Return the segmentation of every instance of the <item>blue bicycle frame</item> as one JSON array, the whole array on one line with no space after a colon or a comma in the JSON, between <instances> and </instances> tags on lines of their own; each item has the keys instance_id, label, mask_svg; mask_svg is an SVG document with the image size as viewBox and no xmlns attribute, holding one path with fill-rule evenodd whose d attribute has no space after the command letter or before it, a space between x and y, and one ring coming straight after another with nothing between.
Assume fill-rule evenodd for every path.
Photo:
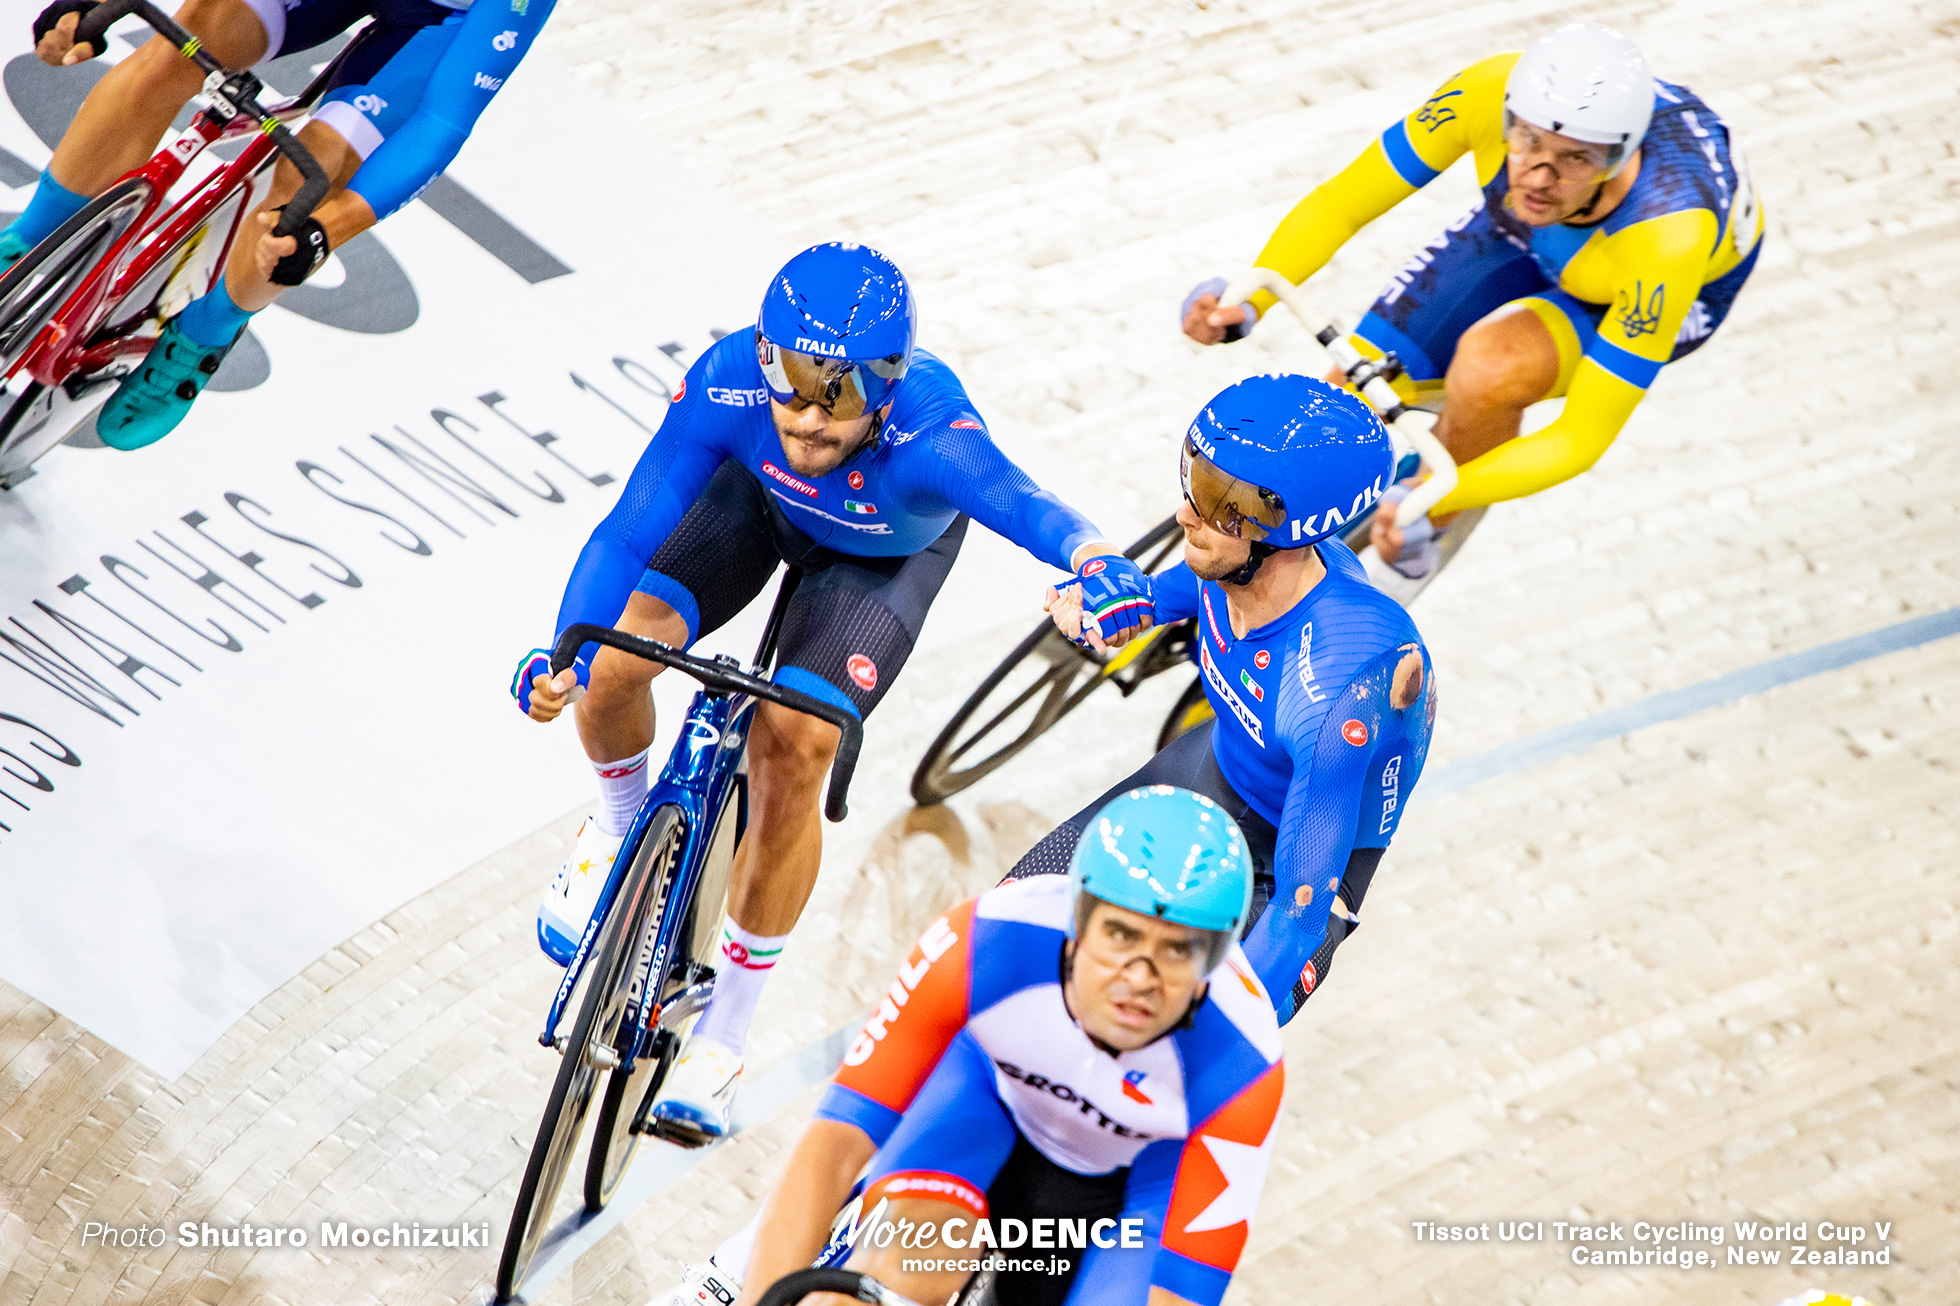
<instances>
[{"instance_id":1,"label":"blue bicycle frame","mask_svg":"<svg viewBox=\"0 0 1960 1306\"><path fill-rule=\"evenodd\" d=\"M738 839L747 823L745 746L758 701L768 700L828 721L841 730L826 803L827 819L840 822L846 813L845 798L862 739L861 722L846 709L763 679L800 573L792 570L780 589L752 669L745 673L731 657L703 658L608 628L580 624L563 631L550 661L553 676L568 668L586 644L601 644L684 671L701 682L663 772L640 806L550 1007L539 1043L550 1048L558 1043L558 1027L599 936L657 814L670 805L678 810L684 826L678 861L635 958L622 1025L634 1033L616 1071L627 1075L649 1047L664 1014L670 1027L706 1003L713 982L691 983L670 1003L663 1003L663 990L685 938L699 884L718 833L717 822L732 814ZM730 787L736 788L734 811L729 810Z\"/></svg>"}]
</instances>

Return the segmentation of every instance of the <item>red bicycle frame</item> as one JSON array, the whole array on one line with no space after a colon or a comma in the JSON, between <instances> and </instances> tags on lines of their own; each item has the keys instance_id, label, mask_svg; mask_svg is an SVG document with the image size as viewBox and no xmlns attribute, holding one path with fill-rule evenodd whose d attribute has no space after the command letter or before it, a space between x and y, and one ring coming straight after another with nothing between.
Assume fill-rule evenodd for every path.
<instances>
[{"instance_id":1,"label":"red bicycle frame","mask_svg":"<svg viewBox=\"0 0 1960 1306\"><path fill-rule=\"evenodd\" d=\"M76 375L98 371L124 355L144 355L154 342L154 335L128 334L90 344L90 337L108 313L185 244L238 189L256 187L256 175L276 153L276 146L255 122L241 117L223 126L207 111L200 111L176 138L130 176L148 180L153 188L144 208L21 356L15 369L50 387ZM241 155L208 175L188 194L170 204L169 193L203 151L224 140L251 137ZM252 206L247 198L224 228L214 265L215 275L222 276L235 238ZM297 117L296 109L276 114Z\"/></svg>"}]
</instances>

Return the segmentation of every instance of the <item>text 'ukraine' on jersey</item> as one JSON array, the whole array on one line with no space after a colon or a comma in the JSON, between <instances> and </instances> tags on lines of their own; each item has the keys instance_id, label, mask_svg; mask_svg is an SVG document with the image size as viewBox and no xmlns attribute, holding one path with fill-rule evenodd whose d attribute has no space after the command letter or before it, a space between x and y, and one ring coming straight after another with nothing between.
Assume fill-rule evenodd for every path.
<instances>
[{"instance_id":1,"label":"text 'ukraine' on jersey","mask_svg":"<svg viewBox=\"0 0 1960 1306\"><path fill-rule=\"evenodd\" d=\"M558 631L578 622L613 625L648 562L723 461L733 459L755 477L792 525L815 542L843 555L899 558L918 553L938 539L961 512L1061 570L1070 572L1073 552L1099 534L1088 521L1035 482L996 447L952 369L925 350L916 350L876 445L825 476L807 477L793 471L776 432L751 328L728 334L693 364L612 512L600 523L579 558L558 616Z\"/></svg>"},{"instance_id":2,"label":"text 'ukraine' on jersey","mask_svg":"<svg viewBox=\"0 0 1960 1306\"><path fill-rule=\"evenodd\" d=\"M1235 637L1224 590L1179 564L1154 578L1159 621L1196 617L1199 666L1216 719L1211 746L1220 770L1234 790L1277 827L1274 900L1246 939L1245 948L1264 986L1285 996L1303 979L1309 992L1314 982L1302 970L1326 938L1328 913L1353 849L1387 847L1426 757L1437 699L1427 652L1408 613L1370 583L1351 550L1331 539L1315 546L1328 572L1286 616Z\"/></svg>"},{"instance_id":3,"label":"text 'ukraine' on jersey","mask_svg":"<svg viewBox=\"0 0 1960 1306\"><path fill-rule=\"evenodd\" d=\"M1095 1045L1070 1015L1062 998L1062 954L1073 909L1073 888L1065 878L1042 876L1005 885L951 909L927 930L886 997L849 1050L816 1115L858 1126L882 1146L956 1037L968 1032L993 1064L995 1090L1023 1136L1053 1163L1080 1174L1106 1174L1126 1167L1169 1178L1155 1282L1192 1299L1218 1300L1241 1252L1263 1183L1283 1086L1280 1043L1271 1001L1236 947L1187 1024L1140 1049L1113 1055Z\"/></svg>"}]
</instances>

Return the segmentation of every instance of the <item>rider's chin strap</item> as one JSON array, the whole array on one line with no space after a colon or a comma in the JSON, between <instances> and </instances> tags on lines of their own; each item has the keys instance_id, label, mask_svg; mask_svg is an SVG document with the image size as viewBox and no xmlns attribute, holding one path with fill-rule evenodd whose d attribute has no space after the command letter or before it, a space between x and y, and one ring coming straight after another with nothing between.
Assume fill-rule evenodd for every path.
<instances>
[{"instance_id":1,"label":"rider's chin strap","mask_svg":"<svg viewBox=\"0 0 1960 1306\"><path fill-rule=\"evenodd\" d=\"M886 405L875 411L869 433L865 440L839 463L840 468L876 449L881 441L882 432L890 405Z\"/></svg>"},{"instance_id":2,"label":"rider's chin strap","mask_svg":"<svg viewBox=\"0 0 1960 1306\"><path fill-rule=\"evenodd\" d=\"M1247 562L1239 569L1227 576L1221 578L1221 583L1242 587L1250 583L1267 557L1278 551L1277 547L1262 543L1251 543L1249 547L1249 556Z\"/></svg>"},{"instance_id":3,"label":"rider's chin strap","mask_svg":"<svg viewBox=\"0 0 1960 1306\"><path fill-rule=\"evenodd\" d=\"M1577 210L1567 222L1588 217L1597 205L1602 195L1608 179L1602 179L1591 196L1584 205Z\"/></svg>"}]
</instances>

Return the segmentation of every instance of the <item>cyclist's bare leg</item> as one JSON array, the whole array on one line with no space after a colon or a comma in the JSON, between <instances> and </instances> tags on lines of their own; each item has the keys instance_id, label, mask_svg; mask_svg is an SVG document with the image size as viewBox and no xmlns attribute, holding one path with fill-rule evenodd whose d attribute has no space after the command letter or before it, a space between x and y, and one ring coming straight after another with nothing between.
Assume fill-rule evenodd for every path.
<instances>
[{"instance_id":1,"label":"cyclist's bare leg","mask_svg":"<svg viewBox=\"0 0 1960 1306\"><path fill-rule=\"evenodd\" d=\"M108 71L90 91L52 157L50 172L61 185L79 195L94 195L148 160L183 105L202 87L203 73L164 39L157 36ZM175 14L177 21L201 40L207 50L228 68L247 68L265 57L268 38L262 22L243 0L188 0Z\"/></svg>"},{"instance_id":2,"label":"cyclist's bare leg","mask_svg":"<svg viewBox=\"0 0 1960 1306\"><path fill-rule=\"evenodd\" d=\"M595 763L610 763L636 756L651 746L655 735L655 709L649 686L663 666L602 646L588 674L588 693L574 706L574 716L587 757ZM687 642L686 620L666 602L635 591L615 627L627 633L679 647Z\"/></svg>"},{"instance_id":3,"label":"cyclist's bare leg","mask_svg":"<svg viewBox=\"0 0 1960 1306\"><path fill-rule=\"evenodd\" d=\"M808 900L818 874L822 847L821 795L841 735L836 726L791 709L762 702L751 728L749 751L752 816L731 869L728 903L729 918L748 932L764 937L789 934Z\"/></svg>"},{"instance_id":4,"label":"cyclist's bare leg","mask_svg":"<svg viewBox=\"0 0 1960 1306\"><path fill-rule=\"evenodd\" d=\"M284 289L270 281L270 260L259 247L278 217L273 211L289 201L302 184L298 170L283 156L278 162L272 187L260 207L244 226L232 250L226 271L226 289L239 309L253 313L271 304ZM333 128L314 120L298 132L298 139L313 155L332 182L332 188L313 214L327 234L330 249L337 249L376 223L376 217L363 198L344 189L363 161L359 153ZM297 244L292 238L284 238L287 252ZM616 654L616 650L607 649L601 654Z\"/></svg>"},{"instance_id":5,"label":"cyclist's bare leg","mask_svg":"<svg viewBox=\"0 0 1960 1306\"><path fill-rule=\"evenodd\" d=\"M1445 377L1445 404L1434 433L1460 465L1468 462L1519 436L1524 410L1550 395L1558 383L1559 353L1550 331L1535 313L1522 306L1507 306L1469 328L1460 338ZM1402 532L1393 525L1396 504L1384 503L1376 512L1370 538L1381 558L1392 562L1401 554ZM1432 519L1439 530L1446 527L1455 514Z\"/></svg>"}]
</instances>

